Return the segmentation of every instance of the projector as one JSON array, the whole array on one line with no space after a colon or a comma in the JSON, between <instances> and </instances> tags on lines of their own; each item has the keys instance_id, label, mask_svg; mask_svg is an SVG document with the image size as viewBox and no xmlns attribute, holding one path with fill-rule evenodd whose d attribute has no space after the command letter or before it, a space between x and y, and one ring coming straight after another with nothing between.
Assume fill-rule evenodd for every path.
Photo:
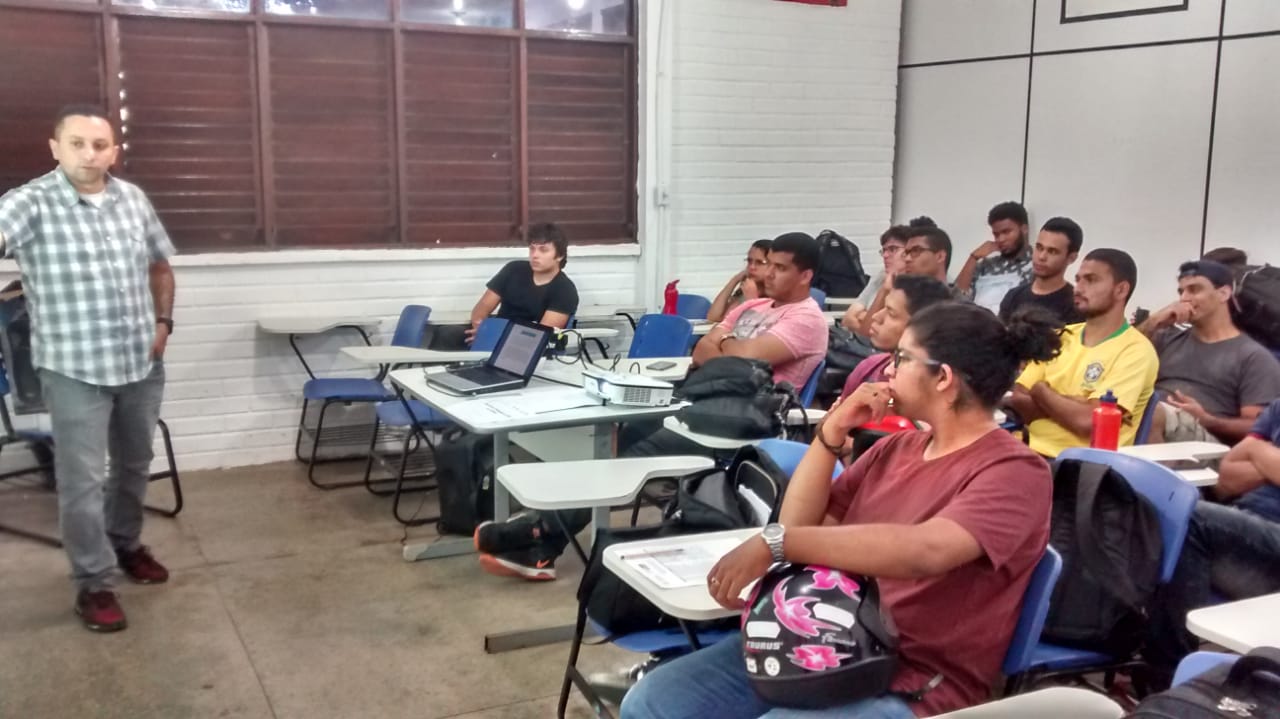
<instances>
[{"instance_id":1,"label":"projector","mask_svg":"<svg viewBox=\"0 0 1280 719\"><path fill-rule=\"evenodd\" d=\"M589 367L583 371L583 386L587 393L602 400L607 404L661 407L671 405L674 386L671 383L637 374L625 374Z\"/></svg>"}]
</instances>

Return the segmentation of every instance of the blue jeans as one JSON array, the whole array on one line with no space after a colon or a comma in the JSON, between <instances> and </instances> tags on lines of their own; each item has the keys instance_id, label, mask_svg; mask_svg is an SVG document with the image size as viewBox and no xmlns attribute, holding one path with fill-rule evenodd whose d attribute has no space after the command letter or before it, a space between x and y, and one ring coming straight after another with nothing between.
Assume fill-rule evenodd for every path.
<instances>
[{"instance_id":1,"label":"blue jeans","mask_svg":"<svg viewBox=\"0 0 1280 719\"><path fill-rule=\"evenodd\" d=\"M72 570L72 577L78 591L96 591L111 588L117 563L115 551L138 549L143 520L143 504L154 453L151 445L159 417L165 379L163 365L157 361L147 377L135 383L117 386L96 386L44 369L39 370L44 400L51 417L61 536Z\"/></svg>"},{"instance_id":2,"label":"blue jeans","mask_svg":"<svg viewBox=\"0 0 1280 719\"><path fill-rule=\"evenodd\" d=\"M756 695L750 684L743 661L741 638L731 637L721 642L662 665L644 677L626 696L621 707L621 719L914 719L915 715L905 702L897 697L886 695L841 706L815 710L773 708Z\"/></svg>"},{"instance_id":3,"label":"blue jeans","mask_svg":"<svg viewBox=\"0 0 1280 719\"><path fill-rule=\"evenodd\" d=\"M1145 654L1148 660L1168 674L1181 658L1198 647L1199 640L1188 632L1184 621L1187 611L1212 604L1214 591L1229 599L1242 599L1280 591L1280 524L1248 511L1200 500L1195 509L1172 581L1161 590L1151 616Z\"/></svg>"}]
</instances>

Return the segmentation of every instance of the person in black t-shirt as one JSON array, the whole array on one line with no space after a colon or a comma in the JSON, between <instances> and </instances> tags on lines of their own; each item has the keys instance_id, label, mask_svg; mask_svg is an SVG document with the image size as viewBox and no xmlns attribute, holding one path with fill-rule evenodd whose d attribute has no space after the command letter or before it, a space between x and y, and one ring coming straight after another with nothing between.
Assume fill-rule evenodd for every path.
<instances>
[{"instance_id":1,"label":"person in black t-shirt","mask_svg":"<svg viewBox=\"0 0 1280 719\"><path fill-rule=\"evenodd\" d=\"M1018 308L1030 304L1046 308L1066 324L1080 323L1085 319L1076 308L1074 302L1074 287L1064 278L1067 267L1075 261L1083 243L1083 231L1077 223L1066 217L1055 217L1047 221L1040 230L1033 252L1033 280L1009 291L1000 303L999 317L1006 322Z\"/></svg>"},{"instance_id":2,"label":"person in black t-shirt","mask_svg":"<svg viewBox=\"0 0 1280 719\"><path fill-rule=\"evenodd\" d=\"M576 286L562 270L567 262L567 239L562 230L552 223L543 223L531 226L528 235L529 261L510 261L487 283L486 290L471 312L471 326L466 333L467 343L471 341L480 323L497 309L497 316L505 319L539 323L554 328L565 328L570 317L576 313L579 301Z\"/></svg>"}]
</instances>

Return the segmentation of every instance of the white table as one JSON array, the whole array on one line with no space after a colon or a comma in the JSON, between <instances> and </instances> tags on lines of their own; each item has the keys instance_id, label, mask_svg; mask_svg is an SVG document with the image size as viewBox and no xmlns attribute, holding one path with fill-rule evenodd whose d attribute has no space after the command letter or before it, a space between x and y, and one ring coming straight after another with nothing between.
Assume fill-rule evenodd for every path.
<instances>
[{"instance_id":1,"label":"white table","mask_svg":"<svg viewBox=\"0 0 1280 719\"><path fill-rule=\"evenodd\" d=\"M717 326L718 323L715 323L703 321L692 321L690 322L694 336L704 336Z\"/></svg>"},{"instance_id":2,"label":"white table","mask_svg":"<svg viewBox=\"0 0 1280 719\"><path fill-rule=\"evenodd\" d=\"M671 589L665 589L655 584L624 560L627 554L634 551L694 546L700 543L713 542L729 538L739 543L760 533L760 528L747 528L728 531L679 536L615 544L604 550L603 561L607 568L666 614L684 620L708 620L736 615L736 611L726 609L715 602L704 585Z\"/></svg>"},{"instance_id":3,"label":"white table","mask_svg":"<svg viewBox=\"0 0 1280 719\"><path fill-rule=\"evenodd\" d=\"M842 297L834 297L828 296L826 299L826 305L829 307L839 306L848 307L860 301L858 298Z\"/></svg>"},{"instance_id":4,"label":"white table","mask_svg":"<svg viewBox=\"0 0 1280 719\"><path fill-rule=\"evenodd\" d=\"M667 416L662 423L664 428L678 435L709 449L729 451L733 451L747 445L755 444L761 439L743 439L722 437L700 433L692 430L675 416Z\"/></svg>"},{"instance_id":5,"label":"white table","mask_svg":"<svg viewBox=\"0 0 1280 719\"><path fill-rule=\"evenodd\" d=\"M1052 687L1045 689L1018 695L937 716L937 719L1025 719L1029 718L1042 719L1118 719L1124 715L1124 709L1110 698L1089 690L1072 687Z\"/></svg>"},{"instance_id":6,"label":"white table","mask_svg":"<svg viewBox=\"0 0 1280 719\"><path fill-rule=\"evenodd\" d=\"M491 352L471 351L442 351L419 348L392 346L368 346L360 345L340 348L343 354L363 365L372 366L407 364L438 364L459 362L484 361L490 356Z\"/></svg>"},{"instance_id":7,"label":"white table","mask_svg":"<svg viewBox=\"0 0 1280 719\"><path fill-rule=\"evenodd\" d=\"M290 346L310 378L315 379L316 375L310 367L297 343L298 337L302 335L318 334L341 328L349 328L359 333L366 346L372 345L365 327L376 327L382 320L357 316L320 313L299 313L297 314L272 314L260 316L257 321L258 328L265 333L287 335Z\"/></svg>"},{"instance_id":8,"label":"white table","mask_svg":"<svg viewBox=\"0 0 1280 719\"><path fill-rule=\"evenodd\" d=\"M509 464L497 469L496 478L522 506L540 510L559 510L591 507L594 529L610 526L610 507L633 503L640 490L648 480L659 477L674 477L713 467L714 461L706 456L673 456L601 459L580 461Z\"/></svg>"},{"instance_id":9,"label":"white table","mask_svg":"<svg viewBox=\"0 0 1280 719\"><path fill-rule=\"evenodd\" d=\"M631 306L625 306L617 307L609 305L581 305L573 317L578 323L585 322L591 323L620 321L628 315L639 315L644 313L642 308ZM470 324L471 309L462 310L433 310L429 319L432 324L443 325Z\"/></svg>"},{"instance_id":10,"label":"white table","mask_svg":"<svg viewBox=\"0 0 1280 719\"><path fill-rule=\"evenodd\" d=\"M1280 647L1280 593L1277 593L1198 609L1188 612L1186 622L1188 628L1193 634L1238 653L1245 654L1260 646Z\"/></svg>"},{"instance_id":11,"label":"white table","mask_svg":"<svg viewBox=\"0 0 1280 719\"><path fill-rule=\"evenodd\" d=\"M1204 463L1216 461L1226 455L1230 448L1216 443L1197 441L1163 443L1120 447L1118 451L1126 455L1138 457L1162 464L1176 465L1180 463ZM1218 474L1213 467L1196 467L1182 468L1171 466L1172 470L1188 483L1198 487L1215 486L1218 481Z\"/></svg>"},{"instance_id":12,"label":"white table","mask_svg":"<svg viewBox=\"0 0 1280 719\"><path fill-rule=\"evenodd\" d=\"M526 417L510 418L473 423L466 416L460 417L451 411L458 405L474 398L453 395L428 384L423 369L411 368L392 371L388 376L398 389L438 410L449 419L471 432L494 435L494 467L499 468L508 462L510 433L520 431L530 431L591 425L595 427L593 456L601 459L612 456L612 427L616 422L661 418L678 410L681 405L658 407L590 406L545 413ZM409 561L459 555L472 552L473 546L470 537L435 541L430 544L405 545L404 558ZM496 521L504 521L509 515L509 497L505 489L499 484L494 490L494 516ZM563 386L536 377L529 383L529 388ZM487 398L519 396L526 389L483 395Z\"/></svg>"},{"instance_id":13,"label":"white table","mask_svg":"<svg viewBox=\"0 0 1280 719\"><path fill-rule=\"evenodd\" d=\"M629 359L623 356L615 365L613 359L602 359L590 361L592 366L604 370L611 370L620 374L635 374L670 382L682 381L687 375L693 358L687 356L683 357ZM581 386L584 367L580 360L571 363L548 359L541 362L535 372L536 377L554 382L577 386ZM660 370L650 369L650 365L664 361L673 363L673 367Z\"/></svg>"}]
</instances>

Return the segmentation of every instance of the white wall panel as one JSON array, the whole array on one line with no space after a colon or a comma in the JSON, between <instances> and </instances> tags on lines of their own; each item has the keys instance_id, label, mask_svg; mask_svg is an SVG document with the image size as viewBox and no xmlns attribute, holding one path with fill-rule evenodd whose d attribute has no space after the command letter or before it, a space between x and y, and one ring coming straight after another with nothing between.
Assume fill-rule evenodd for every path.
<instances>
[{"instance_id":1,"label":"white wall panel","mask_svg":"<svg viewBox=\"0 0 1280 719\"><path fill-rule=\"evenodd\" d=\"M961 258L989 236L985 220L987 210L996 203L1020 197L1028 60L1020 59L903 69L900 74L898 145L895 174L894 220L900 222L924 213L934 218L952 237L956 250L951 273L959 272Z\"/></svg>"},{"instance_id":2,"label":"white wall panel","mask_svg":"<svg viewBox=\"0 0 1280 719\"><path fill-rule=\"evenodd\" d=\"M1280 3L1275 0L1228 0L1226 10L1224 32L1226 35L1273 31L1280 31Z\"/></svg>"},{"instance_id":3,"label":"white wall panel","mask_svg":"<svg viewBox=\"0 0 1280 719\"><path fill-rule=\"evenodd\" d=\"M1133 304L1152 308L1170 300L1178 263L1198 256L1208 142L1215 45L1206 43L1055 56L1036 59L1032 94L1026 201L1040 219L1059 214L1074 217L1085 230L1085 250L1106 246L1123 249L1133 255L1139 267L1139 283Z\"/></svg>"},{"instance_id":4,"label":"white wall panel","mask_svg":"<svg viewBox=\"0 0 1280 719\"><path fill-rule=\"evenodd\" d=\"M1223 46L1206 242L1206 249L1226 245L1248 250L1252 260L1280 265L1280 147L1280 94L1274 72L1280 65L1280 36L1226 41ZM1269 86L1270 92L1258 91Z\"/></svg>"},{"instance_id":5,"label":"white wall panel","mask_svg":"<svg viewBox=\"0 0 1280 719\"><path fill-rule=\"evenodd\" d=\"M1036 5L1035 52L1187 39L1191 38L1216 36L1219 28L1221 0L1191 0L1186 10L1061 23L1063 0L1040 0ZM1110 7L1122 6L1126 3L1094 2L1083 6L1102 5Z\"/></svg>"},{"instance_id":6,"label":"white wall panel","mask_svg":"<svg viewBox=\"0 0 1280 719\"><path fill-rule=\"evenodd\" d=\"M1021 0L903 0L901 64L911 64L1028 53L1030 49L1032 14L1032 3Z\"/></svg>"}]
</instances>

